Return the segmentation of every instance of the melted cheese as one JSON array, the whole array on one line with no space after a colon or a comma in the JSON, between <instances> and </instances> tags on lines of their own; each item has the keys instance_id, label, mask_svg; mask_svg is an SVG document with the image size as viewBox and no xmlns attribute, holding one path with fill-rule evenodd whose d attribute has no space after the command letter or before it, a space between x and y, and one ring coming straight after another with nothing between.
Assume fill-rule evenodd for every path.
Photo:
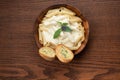
<instances>
[{"instance_id":1,"label":"melted cheese","mask_svg":"<svg viewBox=\"0 0 120 80\"><path fill-rule=\"evenodd\" d=\"M51 43L57 46L59 44L63 44L69 48L69 49L74 50L78 49L80 47L81 43L84 39L80 39L84 37L84 29L81 24L80 22L71 22L71 17L70 19L69 15L63 15L59 14L61 15L55 15L51 17L45 17L42 21L42 22L39 26L39 28L42 27L46 28L48 30L45 30L41 31L41 36L42 34L43 39L41 39L43 43L44 47L47 43ZM72 32L63 32L63 31L61 32L59 37L54 39L53 36L56 30L60 29L61 26L57 23L58 21L64 23L68 23L68 25L72 30Z\"/></svg>"}]
</instances>

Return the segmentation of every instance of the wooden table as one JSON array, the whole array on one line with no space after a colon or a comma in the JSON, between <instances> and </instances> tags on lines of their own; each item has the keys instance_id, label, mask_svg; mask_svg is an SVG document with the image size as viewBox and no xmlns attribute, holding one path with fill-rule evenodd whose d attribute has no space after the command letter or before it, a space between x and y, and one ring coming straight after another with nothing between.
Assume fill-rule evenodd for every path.
<instances>
[{"instance_id":1,"label":"wooden table","mask_svg":"<svg viewBox=\"0 0 120 80\"><path fill-rule=\"evenodd\" d=\"M120 80L120 0L0 0L0 80ZM38 49L35 42L33 33L33 29L35 21L41 11L49 6L60 3L69 4L79 9L88 20L90 25L90 34L88 43L86 47L80 54L76 55L74 59L71 63L67 64L64 64L58 61L57 59L52 62L45 61L45 60L40 57L38 53Z\"/></svg>"}]
</instances>

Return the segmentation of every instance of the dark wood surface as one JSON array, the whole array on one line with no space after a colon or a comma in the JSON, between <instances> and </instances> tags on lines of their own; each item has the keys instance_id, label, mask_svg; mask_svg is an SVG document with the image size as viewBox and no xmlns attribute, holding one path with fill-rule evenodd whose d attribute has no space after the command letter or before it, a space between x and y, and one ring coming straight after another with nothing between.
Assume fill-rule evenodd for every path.
<instances>
[{"instance_id":1,"label":"dark wood surface","mask_svg":"<svg viewBox=\"0 0 120 80\"><path fill-rule=\"evenodd\" d=\"M0 80L120 80L120 0L0 0ZM49 6L60 3L69 4L79 9L88 20L90 25L90 33L89 40L86 47L85 48L80 54L76 55L74 59L71 63L67 64L64 64L58 61L57 59L52 62L45 61L45 60L40 57L38 53L38 49L35 42L33 33L33 29L35 21L41 11Z\"/></svg>"}]
</instances>

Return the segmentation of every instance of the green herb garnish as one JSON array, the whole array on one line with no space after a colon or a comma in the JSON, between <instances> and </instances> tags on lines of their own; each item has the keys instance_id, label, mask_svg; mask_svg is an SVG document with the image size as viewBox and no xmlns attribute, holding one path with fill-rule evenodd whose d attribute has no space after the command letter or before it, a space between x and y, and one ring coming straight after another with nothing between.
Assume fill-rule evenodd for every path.
<instances>
[{"instance_id":1,"label":"green herb garnish","mask_svg":"<svg viewBox=\"0 0 120 80\"><path fill-rule=\"evenodd\" d=\"M62 30L60 29L62 28L58 29L54 34L54 38L53 36L54 39L58 37L59 37L60 34Z\"/></svg>"},{"instance_id":2,"label":"green herb garnish","mask_svg":"<svg viewBox=\"0 0 120 80\"><path fill-rule=\"evenodd\" d=\"M73 31L67 26L62 26L62 31L69 32Z\"/></svg>"},{"instance_id":3,"label":"green herb garnish","mask_svg":"<svg viewBox=\"0 0 120 80\"><path fill-rule=\"evenodd\" d=\"M72 30L68 27L68 23L56 22L62 27L60 29L56 30L53 37L54 39L59 37L59 36L61 32L62 31L67 32L71 32Z\"/></svg>"}]
</instances>

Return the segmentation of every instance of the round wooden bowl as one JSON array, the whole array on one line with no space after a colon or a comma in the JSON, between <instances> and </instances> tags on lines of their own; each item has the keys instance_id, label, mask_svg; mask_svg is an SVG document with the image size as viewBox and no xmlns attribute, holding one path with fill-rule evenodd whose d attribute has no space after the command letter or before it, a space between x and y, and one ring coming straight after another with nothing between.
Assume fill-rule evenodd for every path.
<instances>
[{"instance_id":1,"label":"round wooden bowl","mask_svg":"<svg viewBox=\"0 0 120 80\"><path fill-rule=\"evenodd\" d=\"M85 47L88 40L89 34L89 26L88 22L78 9L75 8L75 7L65 4L56 4L58 5L53 5L42 11L41 12L39 16L36 20L35 22L34 33L35 40L38 47L39 48L41 48L43 46L39 41L39 36L38 31L39 25L44 17L48 11L49 10L61 7L65 7L71 10L76 13L76 16L80 17L82 20L82 24L85 30L85 39L82 43L80 47L76 50L73 51L73 52L75 55L81 52Z\"/></svg>"}]
</instances>

